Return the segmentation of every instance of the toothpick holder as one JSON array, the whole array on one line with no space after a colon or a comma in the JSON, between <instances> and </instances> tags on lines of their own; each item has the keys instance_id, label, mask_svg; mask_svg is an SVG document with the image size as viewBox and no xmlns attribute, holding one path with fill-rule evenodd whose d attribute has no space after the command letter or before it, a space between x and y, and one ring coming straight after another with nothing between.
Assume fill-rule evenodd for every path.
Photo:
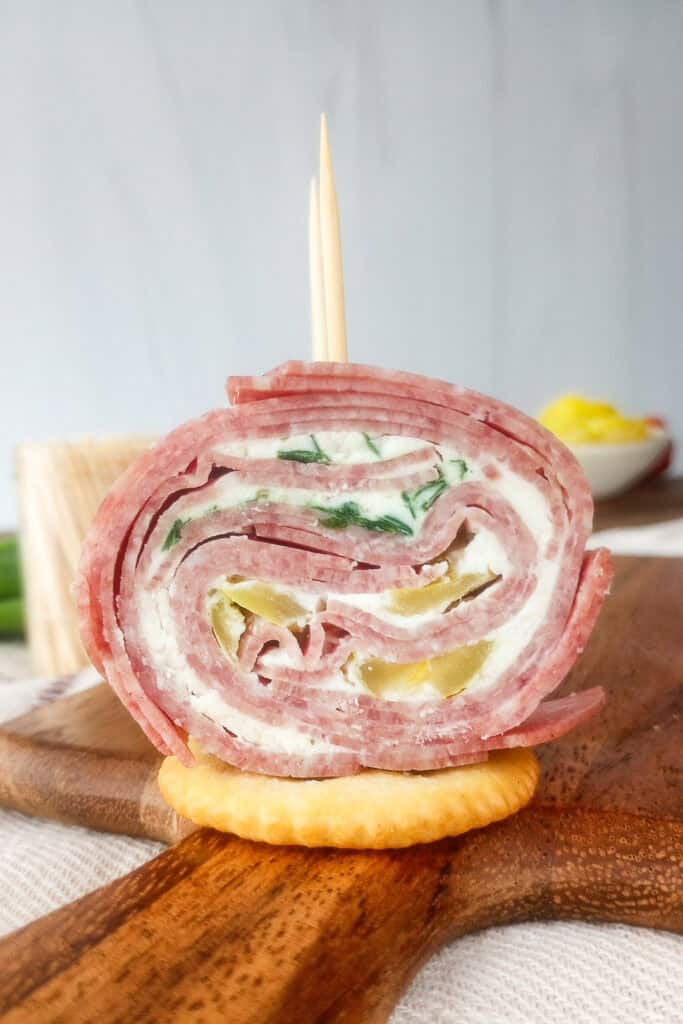
<instances>
[{"instance_id":1,"label":"toothpick holder","mask_svg":"<svg viewBox=\"0 0 683 1024\"><path fill-rule=\"evenodd\" d=\"M85 534L100 504L113 483L134 459L154 442L152 438L136 436L117 437L21 444L15 452L20 511L20 534L28 636L33 669L38 675L57 676L75 672L89 663L80 642L75 603L72 590Z\"/></svg>"}]
</instances>

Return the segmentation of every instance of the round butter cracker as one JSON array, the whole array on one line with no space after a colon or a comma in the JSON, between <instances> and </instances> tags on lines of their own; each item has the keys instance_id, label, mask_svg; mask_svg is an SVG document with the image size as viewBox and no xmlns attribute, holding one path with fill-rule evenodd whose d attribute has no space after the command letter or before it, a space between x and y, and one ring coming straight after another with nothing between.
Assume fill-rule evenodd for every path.
<instances>
[{"instance_id":1,"label":"round butter cracker","mask_svg":"<svg viewBox=\"0 0 683 1024\"><path fill-rule=\"evenodd\" d=\"M175 757L166 757L159 771L159 786L164 797L175 810L197 824L236 834L243 838L272 844L368 849L397 848L453 836L487 825L517 812L531 800L541 772L533 750L522 748L494 752L483 763L421 773L402 773L367 769L356 775L321 780L293 779L242 772L192 746L198 762L191 768L184 767Z\"/></svg>"}]
</instances>

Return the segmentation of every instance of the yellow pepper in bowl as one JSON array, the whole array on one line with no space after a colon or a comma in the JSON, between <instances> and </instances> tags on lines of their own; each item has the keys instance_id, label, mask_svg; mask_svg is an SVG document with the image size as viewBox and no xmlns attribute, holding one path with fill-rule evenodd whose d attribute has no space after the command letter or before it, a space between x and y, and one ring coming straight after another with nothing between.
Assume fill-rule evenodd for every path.
<instances>
[{"instance_id":1,"label":"yellow pepper in bowl","mask_svg":"<svg viewBox=\"0 0 683 1024\"><path fill-rule=\"evenodd\" d=\"M539 416L540 422L567 444L574 445L601 443L611 443L620 444L649 439L654 434L652 422L645 418L630 418L624 415L615 407L603 402L592 401L576 394L569 394L558 399L546 406Z\"/></svg>"}]
</instances>

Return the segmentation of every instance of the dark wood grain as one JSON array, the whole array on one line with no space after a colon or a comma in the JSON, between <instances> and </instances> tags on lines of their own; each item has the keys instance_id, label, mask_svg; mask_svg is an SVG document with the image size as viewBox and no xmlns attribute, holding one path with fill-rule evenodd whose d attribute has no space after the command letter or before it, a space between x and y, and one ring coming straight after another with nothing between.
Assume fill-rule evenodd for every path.
<instances>
[{"instance_id":1,"label":"dark wood grain","mask_svg":"<svg viewBox=\"0 0 683 1024\"><path fill-rule=\"evenodd\" d=\"M646 482L623 495L595 503L594 528L598 530L609 528L639 526L674 519L683 515L683 477L672 477L664 476Z\"/></svg>"},{"instance_id":2,"label":"dark wood grain","mask_svg":"<svg viewBox=\"0 0 683 1024\"><path fill-rule=\"evenodd\" d=\"M92 689L39 708L7 724L0 732L0 804L29 814L106 831L151 838L174 844L195 830L194 825L176 813L163 800L156 781L161 757L105 683Z\"/></svg>"},{"instance_id":3,"label":"dark wood grain","mask_svg":"<svg viewBox=\"0 0 683 1024\"><path fill-rule=\"evenodd\" d=\"M0 732L0 766L7 765L7 769L0 768L0 804L33 815L72 824L82 825L103 831L150 838L173 843L194 831L195 827L169 807L163 799L156 782L161 758L116 754L94 748L87 749L46 742L36 743L30 738Z\"/></svg>"},{"instance_id":4,"label":"dark wood grain","mask_svg":"<svg viewBox=\"0 0 683 1024\"><path fill-rule=\"evenodd\" d=\"M559 696L600 683L609 696L605 710L585 727L537 750L544 770L535 802L555 806L578 806L652 816L683 818L683 559L618 558L616 582L585 652L558 692Z\"/></svg>"},{"instance_id":5,"label":"dark wood grain","mask_svg":"<svg viewBox=\"0 0 683 1024\"><path fill-rule=\"evenodd\" d=\"M582 729L539 751L545 773L534 805L514 818L454 840L400 851L366 852L272 848L201 830L127 877L19 931L0 943L0 1009L3 1021L30 1022L255 1022L385 1022L395 1002L421 964L447 940L490 925L534 919L606 920L683 931L683 770L681 732L683 562L653 559L620 560L614 593L584 656L564 686L565 692L600 681L610 693L606 712Z\"/></svg>"},{"instance_id":6,"label":"dark wood grain","mask_svg":"<svg viewBox=\"0 0 683 1024\"><path fill-rule=\"evenodd\" d=\"M44 705L4 725L2 729L16 735L28 737L39 743L56 745L93 748L115 754L130 755L151 761L160 759L158 753L131 716L116 698L108 685L102 684L90 689Z\"/></svg>"}]
</instances>

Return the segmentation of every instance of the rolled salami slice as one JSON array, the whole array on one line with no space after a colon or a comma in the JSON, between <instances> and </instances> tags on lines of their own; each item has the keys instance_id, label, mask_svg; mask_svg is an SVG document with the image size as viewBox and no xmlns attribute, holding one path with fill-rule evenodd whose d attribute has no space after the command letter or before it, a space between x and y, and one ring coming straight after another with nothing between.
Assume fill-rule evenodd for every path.
<instances>
[{"instance_id":1,"label":"rolled salami slice","mask_svg":"<svg viewBox=\"0 0 683 1024\"><path fill-rule=\"evenodd\" d=\"M434 379L356 365L289 363L261 377L229 379L230 408L214 411L174 431L130 467L104 502L86 540L77 587L83 639L92 660L155 745L190 765L189 734L208 752L244 770L305 778L351 774L365 766L400 771L433 769L484 760L490 750L553 740L597 712L605 698L600 687L557 700L549 698L584 648L610 584L612 569L608 550L584 552L592 521L592 501L585 477L570 451L536 422L498 401Z\"/></svg>"}]
</instances>

